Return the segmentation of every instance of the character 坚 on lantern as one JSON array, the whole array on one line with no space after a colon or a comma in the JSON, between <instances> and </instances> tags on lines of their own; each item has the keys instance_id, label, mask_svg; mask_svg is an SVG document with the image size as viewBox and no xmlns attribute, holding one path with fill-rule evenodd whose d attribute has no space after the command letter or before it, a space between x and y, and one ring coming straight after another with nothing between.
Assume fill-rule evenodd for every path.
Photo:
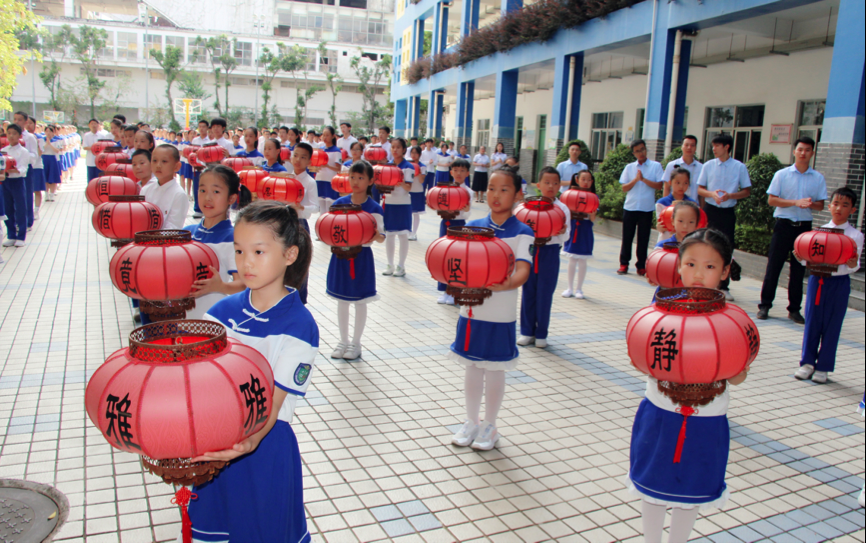
<instances>
[{"instance_id":1,"label":"character \u575a on lantern","mask_svg":"<svg viewBox=\"0 0 866 543\"><path fill-rule=\"evenodd\" d=\"M192 462L195 458L210 452L228 449L264 428L273 405L274 375L269 362L255 349L229 338L223 325L208 321L174 321L152 324L136 329L130 335L129 346L114 353L94 372L86 387L85 405L89 418L113 448L140 455L142 464L147 470L173 485L200 485L211 480L227 462ZM182 508L182 533L184 543L191 542L191 524L186 509L191 495L188 489L181 487L173 500Z\"/></svg>"},{"instance_id":2,"label":"character \u575a on lantern","mask_svg":"<svg viewBox=\"0 0 866 543\"><path fill-rule=\"evenodd\" d=\"M316 223L315 228L316 233L320 240L330 247L332 254L341 259L350 260L350 279L355 280L355 259L361 252L363 247L372 243L379 232L377 223L373 215L362 210L361 205L333 205L328 213L321 214Z\"/></svg>"},{"instance_id":3,"label":"character \u575a on lantern","mask_svg":"<svg viewBox=\"0 0 866 543\"><path fill-rule=\"evenodd\" d=\"M811 231L803 233L796 238L794 245L794 253L807 262L807 267L812 274L819 277L819 284L815 299L815 305L820 305L821 293L825 277L829 277L838 270L838 267L857 255L857 246L853 239L844 234L844 229L826 228L817 228Z\"/></svg>"},{"instance_id":4,"label":"character \u575a on lantern","mask_svg":"<svg viewBox=\"0 0 866 543\"><path fill-rule=\"evenodd\" d=\"M92 223L96 231L102 236L112 240L112 247L121 247L132 242L137 232L161 229L163 222L163 213L153 204L145 201L144 196L109 196L108 201L96 207L92 216Z\"/></svg>"}]
</instances>

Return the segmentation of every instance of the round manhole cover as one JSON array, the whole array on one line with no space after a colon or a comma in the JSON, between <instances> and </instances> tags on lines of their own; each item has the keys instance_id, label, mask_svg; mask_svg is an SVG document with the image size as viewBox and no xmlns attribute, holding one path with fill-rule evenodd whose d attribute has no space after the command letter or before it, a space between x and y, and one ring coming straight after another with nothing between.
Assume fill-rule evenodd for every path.
<instances>
[{"instance_id":1,"label":"round manhole cover","mask_svg":"<svg viewBox=\"0 0 866 543\"><path fill-rule=\"evenodd\" d=\"M44 493L27 487L40 487L44 486L22 481L8 481L0 481L0 542L7 543L38 543L43 541L57 529L66 515L61 513L61 506L53 499ZM56 490L50 489L52 494L58 494Z\"/></svg>"}]
</instances>

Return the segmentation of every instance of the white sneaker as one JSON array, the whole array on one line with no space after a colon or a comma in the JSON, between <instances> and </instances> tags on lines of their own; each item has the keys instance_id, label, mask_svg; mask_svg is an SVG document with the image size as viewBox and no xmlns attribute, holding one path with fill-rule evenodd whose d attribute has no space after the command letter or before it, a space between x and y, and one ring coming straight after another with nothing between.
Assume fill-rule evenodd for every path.
<instances>
[{"instance_id":1,"label":"white sneaker","mask_svg":"<svg viewBox=\"0 0 866 543\"><path fill-rule=\"evenodd\" d=\"M14 242L14 246L17 248L23 247L25 246L25 242L21 240L17 240Z\"/></svg>"},{"instance_id":2,"label":"white sneaker","mask_svg":"<svg viewBox=\"0 0 866 543\"><path fill-rule=\"evenodd\" d=\"M382 273L382 275L387 276L393 276L394 274L394 268L392 265L388 265Z\"/></svg>"},{"instance_id":3,"label":"white sneaker","mask_svg":"<svg viewBox=\"0 0 866 543\"><path fill-rule=\"evenodd\" d=\"M527 346L532 344L536 341L535 337L527 336L521 336L517 341L517 345L522 346Z\"/></svg>"},{"instance_id":4,"label":"white sneaker","mask_svg":"<svg viewBox=\"0 0 866 543\"><path fill-rule=\"evenodd\" d=\"M406 275L406 272L404 267L398 265L395 270L393 274L394 277L402 277Z\"/></svg>"},{"instance_id":5,"label":"white sneaker","mask_svg":"<svg viewBox=\"0 0 866 543\"><path fill-rule=\"evenodd\" d=\"M447 295L446 297L446 301L445 303L450 306L454 306L455 304L455 300L453 296Z\"/></svg>"},{"instance_id":6,"label":"white sneaker","mask_svg":"<svg viewBox=\"0 0 866 543\"><path fill-rule=\"evenodd\" d=\"M461 429L456 433L452 439L452 444L461 447L468 447L473 444L480 431L480 425L472 423L467 420Z\"/></svg>"},{"instance_id":7,"label":"white sneaker","mask_svg":"<svg viewBox=\"0 0 866 543\"><path fill-rule=\"evenodd\" d=\"M828 372L815 371L812 377L812 382L819 384L826 384L828 380Z\"/></svg>"},{"instance_id":8,"label":"white sneaker","mask_svg":"<svg viewBox=\"0 0 866 543\"><path fill-rule=\"evenodd\" d=\"M408 236L408 240L411 241L417 241L417 239L418 239L416 234L411 234Z\"/></svg>"},{"instance_id":9,"label":"white sneaker","mask_svg":"<svg viewBox=\"0 0 866 543\"><path fill-rule=\"evenodd\" d=\"M582 290L576 290L574 296L577 299L585 299L585 296Z\"/></svg>"},{"instance_id":10,"label":"white sneaker","mask_svg":"<svg viewBox=\"0 0 866 543\"><path fill-rule=\"evenodd\" d=\"M864 493L866 493L866 488L864 488L861 492L861 493L858 500L860 507L866 507L866 502L864 502Z\"/></svg>"},{"instance_id":11,"label":"white sneaker","mask_svg":"<svg viewBox=\"0 0 866 543\"><path fill-rule=\"evenodd\" d=\"M570 289L568 289L564 291L563 290L562 297L566 298L570 298L574 296L574 294L572 290Z\"/></svg>"},{"instance_id":12,"label":"white sneaker","mask_svg":"<svg viewBox=\"0 0 866 543\"><path fill-rule=\"evenodd\" d=\"M496 428L492 423L484 423L483 427L480 431L477 437L471 445L473 449L483 451L489 451L494 448L500 437Z\"/></svg>"},{"instance_id":13,"label":"white sneaker","mask_svg":"<svg viewBox=\"0 0 866 543\"><path fill-rule=\"evenodd\" d=\"M40 207L35 207L34 210L34 220L39 220L40 216L39 217Z\"/></svg>"},{"instance_id":14,"label":"white sneaker","mask_svg":"<svg viewBox=\"0 0 866 543\"><path fill-rule=\"evenodd\" d=\"M348 347L347 345L341 342L336 347L331 356L332 359L343 359L344 356Z\"/></svg>"},{"instance_id":15,"label":"white sneaker","mask_svg":"<svg viewBox=\"0 0 866 543\"><path fill-rule=\"evenodd\" d=\"M811 378L815 372L815 367L810 364L805 364L800 367L794 375L795 378L799 380L807 380Z\"/></svg>"},{"instance_id":16,"label":"white sneaker","mask_svg":"<svg viewBox=\"0 0 866 543\"><path fill-rule=\"evenodd\" d=\"M535 342L535 347L538 348L542 349L546 349L548 345L548 343L546 339L536 339Z\"/></svg>"},{"instance_id":17,"label":"white sneaker","mask_svg":"<svg viewBox=\"0 0 866 543\"><path fill-rule=\"evenodd\" d=\"M447 304L447 300L449 296L447 294L443 294L438 297L437 302L438 304L443 305Z\"/></svg>"},{"instance_id":18,"label":"white sneaker","mask_svg":"<svg viewBox=\"0 0 866 543\"><path fill-rule=\"evenodd\" d=\"M343 357L346 360L356 360L362 357L362 350L360 345L355 345L353 344L348 346Z\"/></svg>"},{"instance_id":19,"label":"white sneaker","mask_svg":"<svg viewBox=\"0 0 866 543\"><path fill-rule=\"evenodd\" d=\"M6 239L2 244L3 247L13 247L15 244L15 240L13 239Z\"/></svg>"},{"instance_id":20,"label":"white sneaker","mask_svg":"<svg viewBox=\"0 0 866 543\"><path fill-rule=\"evenodd\" d=\"M729 290L723 290L723 292L725 296L725 300L729 302L733 302L735 299L732 294Z\"/></svg>"}]
</instances>

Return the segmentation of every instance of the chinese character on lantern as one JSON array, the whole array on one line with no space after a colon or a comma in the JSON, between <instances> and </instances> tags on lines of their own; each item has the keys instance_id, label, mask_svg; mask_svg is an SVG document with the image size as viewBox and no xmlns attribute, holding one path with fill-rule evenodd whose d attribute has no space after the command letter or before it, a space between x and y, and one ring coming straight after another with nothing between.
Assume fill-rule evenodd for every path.
<instances>
[{"instance_id":1,"label":"chinese character on lantern","mask_svg":"<svg viewBox=\"0 0 866 543\"><path fill-rule=\"evenodd\" d=\"M655 332L653 342L649 345L654 348L654 357L651 369L658 369L666 371L671 371L671 366L678 353L676 338L676 330L674 329L666 333L663 327Z\"/></svg>"}]
</instances>

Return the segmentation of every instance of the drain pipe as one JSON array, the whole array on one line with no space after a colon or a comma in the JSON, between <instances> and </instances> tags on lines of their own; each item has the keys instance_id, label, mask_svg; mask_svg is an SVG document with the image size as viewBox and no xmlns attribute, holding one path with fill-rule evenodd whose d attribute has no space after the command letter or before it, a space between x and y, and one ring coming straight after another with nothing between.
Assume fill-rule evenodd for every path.
<instances>
[{"instance_id":1,"label":"drain pipe","mask_svg":"<svg viewBox=\"0 0 866 543\"><path fill-rule=\"evenodd\" d=\"M674 121L675 123L676 102L678 90L679 69L681 58L681 48L683 36L682 30L678 30L676 34L673 58L672 70L670 100L669 98L667 125L664 149L664 157L668 156L671 152L672 148Z\"/></svg>"},{"instance_id":2,"label":"drain pipe","mask_svg":"<svg viewBox=\"0 0 866 543\"><path fill-rule=\"evenodd\" d=\"M576 59L573 55L570 58L569 79L567 93L568 91L567 102L567 106L565 126L565 142L566 146L570 141L570 135L573 101L573 91L575 80Z\"/></svg>"}]
</instances>

